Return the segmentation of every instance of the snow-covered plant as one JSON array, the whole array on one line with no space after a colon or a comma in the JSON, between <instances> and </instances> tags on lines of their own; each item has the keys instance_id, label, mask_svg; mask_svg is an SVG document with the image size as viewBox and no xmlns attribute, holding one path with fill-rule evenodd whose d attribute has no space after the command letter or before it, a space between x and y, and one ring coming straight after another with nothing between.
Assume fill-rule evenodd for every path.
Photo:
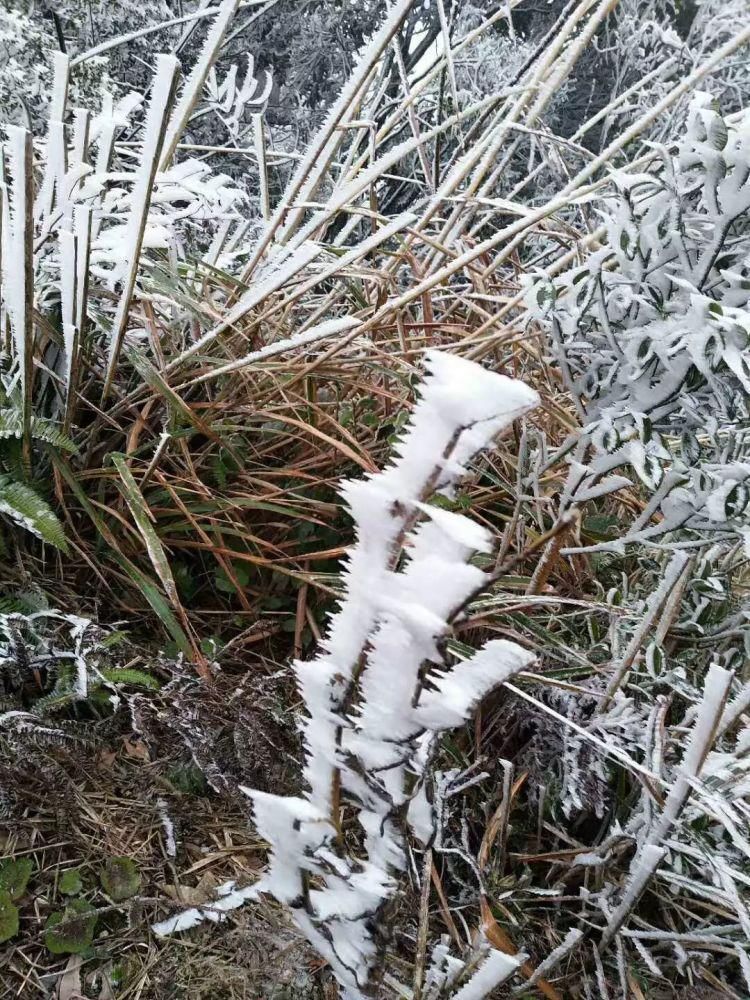
<instances>
[{"instance_id":1,"label":"snow-covered plant","mask_svg":"<svg viewBox=\"0 0 750 1000\"><path fill-rule=\"evenodd\" d=\"M109 359L107 377L109 382L125 337L135 343L149 336L144 321L135 307L146 279L158 285L164 271L163 257L170 259L172 272L192 252L209 247L211 235L218 227L235 219L240 193L225 175L213 174L205 163L192 159L161 163L165 130L181 125L181 106L174 103L177 62L171 57L158 57L151 99L143 116L144 97L132 92L118 101L106 92L98 115L76 108L70 117L66 103L71 60L59 53L55 61L55 77L48 130L33 154L30 133L19 127L8 127L8 142L0 148L6 169L0 185L3 197L1 317L12 336L10 354L16 365L16 392L20 399L22 433L29 438L34 398L38 415L61 416L67 428L72 420L82 349L92 341L106 342ZM52 370L54 382L33 375L34 355L39 348L31 317L35 308L60 332L60 348L49 347L44 363ZM121 146L119 138L140 133L138 142Z\"/></svg>"},{"instance_id":2,"label":"snow-covered plant","mask_svg":"<svg viewBox=\"0 0 750 1000\"><path fill-rule=\"evenodd\" d=\"M707 95L697 94L692 104L687 128L674 155L660 146L658 168L649 173L616 175L617 192L605 204L606 243L579 265L555 280L538 281L531 294L533 308L549 323L555 353L582 420L582 431L566 444L572 460L562 508L623 488L629 482L613 472L631 470L650 495L648 506L629 532L628 539L654 538L680 529L699 539L716 532L721 539L746 534L750 469L746 428L750 393L750 279L747 261L750 239L750 127L746 116L734 124L724 120Z\"/></svg>"},{"instance_id":3,"label":"snow-covered plant","mask_svg":"<svg viewBox=\"0 0 750 1000\"><path fill-rule=\"evenodd\" d=\"M73 53L87 47L88 27L94 14L91 5L74 0L65 5L55 4L53 10L45 9L47 5L22 3L17 0L1 0L0 5L0 123L21 125L34 130L48 118L54 72L54 53L62 49ZM92 58L77 66L71 80L71 98L74 103L89 107L98 100L102 88L113 85L108 73L108 63L100 58ZM100 5L104 9L123 8L123 0ZM143 5L133 3L131 9L143 10ZM146 17L150 19L155 12L150 10Z\"/></svg>"},{"instance_id":4,"label":"snow-covered plant","mask_svg":"<svg viewBox=\"0 0 750 1000\"><path fill-rule=\"evenodd\" d=\"M746 0L701 0L693 4L682 3L676 4L687 21L690 13L694 13L686 37L686 47L690 53L694 64L735 36L740 25L746 25L750 14L750 3ZM747 59L741 55L723 63L714 70L704 86L719 97L723 108L731 113L746 107L750 96L750 73Z\"/></svg>"},{"instance_id":5,"label":"snow-covered plant","mask_svg":"<svg viewBox=\"0 0 750 1000\"><path fill-rule=\"evenodd\" d=\"M256 75L253 56L249 54L245 73L241 76L241 69L236 63L231 66L222 80L213 67L209 73L206 83L206 105L220 120L234 143L240 142L243 134L244 117L246 113L250 116L258 114L265 109L273 84L273 78L270 72L265 73L261 79Z\"/></svg>"},{"instance_id":6,"label":"snow-covered plant","mask_svg":"<svg viewBox=\"0 0 750 1000\"><path fill-rule=\"evenodd\" d=\"M601 133L601 146L605 145L607 138L612 132L626 128L644 109L654 105L667 93L676 75L687 72L686 65L695 61L697 54L690 50L675 28L671 6L658 0L623 0L617 6L614 17L608 24L604 52L613 77L611 85L611 110L606 114Z\"/></svg>"},{"instance_id":7,"label":"snow-covered plant","mask_svg":"<svg viewBox=\"0 0 750 1000\"><path fill-rule=\"evenodd\" d=\"M3 3L0 8L0 105L4 121L20 124L31 119L46 102L50 79L49 67L45 58L45 51L50 41L49 30L51 26L29 16L13 4Z\"/></svg>"},{"instance_id":8,"label":"snow-covered plant","mask_svg":"<svg viewBox=\"0 0 750 1000\"><path fill-rule=\"evenodd\" d=\"M750 13L749 0L705 0L686 2L662 0L620 0L608 25L602 45L604 56L603 66L611 73L611 101L601 132L602 143L614 134L627 128L637 116L655 105L676 81L687 76L736 35L738 26L746 23ZM750 95L750 75L745 58L739 57L720 62L705 77L702 86L717 96L726 112L734 112L746 106ZM674 136L675 126L682 127L687 116L690 99L689 93L682 97L669 116L652 121L648 135L652 140L665 141Z\"/></svg>"},{"instance_id":9,"label":"snow-covered plant","mask_svg":"<svg viewBox=\"0 0 750 1000\"><path fill-rule=\"evenodd\" d=\"M115 647L123 638L121 633L105 630L89 619L48 607L37 595L22 594L0 598L0 678L2 682L2 710L8 713L7 717L0 713L0 727L10 726L15 721L57 713L74 704L94 700L115 708L119 703L118 690L124 686L158 687L157 680L143 670L113 666Z\"/></svg>"},{"instance_id":10,"label":"snow-covered plant","mask_svg":"<svg viewBox=\"0 0 750 1000\"><path fill-rule=\"evenodd\" d=\"M250 791L258 830L271 843L271 866L260 887L287 905L310 941L328 961L350 998L371 994L382 968L391 912L406 865L406 842L411 832L427 845L436 833L430 793L431 762L440 732L460 725L487 692L531 663L533 657L519 646L502 640L492 641L464 662L453 663L443 647L450 625L472 595L489 582L488 574L469 561L473 553L491 549L491 535L477 524L430 502L437 495L450 495L472 457L488 446L499 432L537 403L536 394L523 384L446 354L428 353L429 374L392 466L368 479L348 482L342 492L356 523L357 543L350 552L345 575L346 595L330 623L323 651L315 660L294 664L308 717L304 724L307 794L296 799ZM364 838L360 849L351 845L344 830L352 813ZM503 956L503 978L518 965Z\"/></svg>"},{"instance_id":11,"label":"snow-covered plant","mask_svg":"<svg viewBox=\"0 0 750 1000\"><path fill-rule=\"evenodd\" d=\"M437 818L433 808L432 763L442 731L462 725L485 694L530 665L534 656L514 643L496 639L458 663L444 645L452 623L474 595L490 583L492 576L471 561L474 554L490 552L493 538L485 528L433 501L452 495L469 462L504 429L538 403L536 393L524 384L450 355L432 351L427 354L428 377L391 466L367 479L349 481L341 491L356 523L357 540L348 557L344 579L346 593L330 624L320 656L294 665L307 716L304 722L306 794L297 798L246 790L253 802L256 828L271 844L270 869L252 893L267 892L289 907L298 926L330 965L349 998L373 996L382 975L390 925L407 866L407 844L412 836L427 847L435 839ZM475 987L464 995L481 997L516 971L521 960L489 950L479 967ZM442 952L438 949L434 994L446 978L438 974ZM189 925L179 919L156 928L161 932Z\"/></svg>"},{"instance_id":12,"label":"snow-covered plant","mask_svg":"<svg viewBox=\"0 0 750 1000\"><path fill-rule=\"evenodd\" d=\"M699 949L720 936L739 966L725 977L750 984L745 931L747 888L742 872L747 860L746 712L750 699L735 674L746 657L749 618L736 590L747 536L747 426L750 391L750 283L747 272L750 150L746 115L723 119L705 93L693 97L684 135L670 148L655 146L647 172L614 174L614 193L601 204L605 239L573 269L532 283L528 302L547 331L552 354L581 424L553 455L538 449L536 475L567 460L568 473L556 507L557 519L574 508L595 515L604 508L609 540L547 550L546 560L584 554L597 562L603 581L625 552L631 569L601 588L601 599L613 616L606 631L590 619L586 636L569 637L566 655L589 662L591 674L584 688L543 697L549 713L566 722L562 734L547 741L559 789L550 807L561 821L588 814L604 820L594 850L581 852L573 865L596 871L601 889L584 895L591 910L581 920L605 920L597 950L597 987L606 996L610 974L620 977L630 954L654 976L690 976L706 962ZM734 921L731 932L705 928L695 903L708 896L719 899ZM629 804L613 789L612 769L621 765L644 780ZM645 898L679 901L679 930L665 929L661 908L650 914L638 902ZM616 873L616 858L626 844L635 848L624 879Z\"/></svg>"},{"instance_id":13,"label":"snow-covered plant","mask_svg":"<svg viewBox=\"0 0 750 1000\"><path fill-rule=\"evenodd\" d=\"M123 633L101 626L88 618L51 607L46 597L38 591L16 591L0 594L0 817L6 818L25 808L23 790L25 772L37 772L45 792L65 781L65 775L51 749L66 749L79 754L97 718L110 717L135 691L159 688L159 682L150 670L139 666Z\"/></svg>"}]
</instances>

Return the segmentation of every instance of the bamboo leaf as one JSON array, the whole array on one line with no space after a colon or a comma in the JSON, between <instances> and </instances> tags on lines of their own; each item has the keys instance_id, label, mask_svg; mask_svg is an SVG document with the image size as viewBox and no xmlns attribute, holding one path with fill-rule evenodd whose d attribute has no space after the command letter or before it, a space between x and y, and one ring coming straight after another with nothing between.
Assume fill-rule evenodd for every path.
<instances>
[{"instance_id":1,"label":"bamboo leaf","mask_svg":"<svg viewBox=\"0 0 750 1000\"><path fill-rule=\"evenodd\" d=\"M109 358L103 396L107 396L112 382L128 320L139 265L149 206L154 190L154 182L164 139L169 109L173 101L179 65L174 57L162 55L157 58L157 65L152 94L148 110L141 154L141 162L132 195L132 203L122 253L123 260L127 262L123 282L123 286L112 326L109 345Z\"/></svg>"},{"instance_id":2,"label":"bamboo leaf","mask_svg":"<svg viewBox=\"0 0 750 1000\"><path fill-rule=\"evenodd\" d=\"M226 33L227 28L239 5L239 0L223 0L195 67L183 87L178 102L170 119L164 143L164 150L161 160L161 169L166 169L173 157L178 141L188 122L201 93L210 69L217 57Z\"/></svg>"},{"instance_id":3,"label":"bamboo leaf","mask_svg":"<svg viewBox=\"0 0 750 1000\"><path fill-rule=\"evenodd\" d=\"M168 558L154 527L152 514L125 460L125 455L113 454L111 458L122 480L120 490L126 501L145 544L151 562L171 602L176 606L180 606L177 588L169 564Z\"/></svg>"}]
</instances>

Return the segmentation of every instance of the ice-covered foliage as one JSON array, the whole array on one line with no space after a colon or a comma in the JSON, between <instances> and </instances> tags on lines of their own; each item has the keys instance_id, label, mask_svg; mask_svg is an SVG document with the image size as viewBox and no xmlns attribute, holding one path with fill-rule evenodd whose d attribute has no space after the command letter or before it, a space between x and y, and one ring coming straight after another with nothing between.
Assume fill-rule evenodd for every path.
<instances>
[{"instance_id":1,"label":"ice-covered foliage","mask_svg":"<svg viewBox=\"0 0 750 1000\"><path fill-rule=\"evenodd\" d=\"M29 424L32 392L39 398L39 384L29 366L33 343L29 310L36 309L62 332L60 350L50 348L46 358L60 391L47 393L46 416L62 417L69 426L80 372L81 351L91 342L107 343L110 363L117 358L125 336L133 345L148 338L147 323L134 306L140 297L158 301L159 288L189 255L209 251L214 232L237 221L242 194L226 175L214 173L206 163L189 157L159 165L165 129L174 114L174 84L178 67L173 57L159 56L149 102L134 91L119 99L104 91L98 113L68 107L70 58L57 54L47 130L31 147L29 132L18 126L9 129L9 141L1 147L6 170L2 184L4 220L0 309L3 323L10 326L24 429Z\"/></svg>"},{"instance_id":2,"label":"ice-covered foliage","mask_svg":"<svg viewBox=\"0 0 750 1000\"><path fill-rule=\"evenodd\" d=\"M659 0L623 0L618 5L602 47L608 64L612 69L611 94L615 104L605 117L601 133L602 143L613 133L626 127L645 109L654 104L667 93L676 76L688 72L687 65L696 60L697 54L691 51L677 32L671 7Z\"/></svg>"},{"instance_id":3,"label":"ice-covered foliage","mask_svg":"<svg viewBox=\"0 0 750 1000\"><path fill-rule=\"evenodd\" d=\"M59 764L50 750L65 750L86 756L90 751L83 746L98 718L109 718L138 690L158 689L160 682L120 631L100 626L87 617L51 607L46 596L37 590L7 589L0 596L0 818L16 817L25 809L22 790L25 773L36 770L51 785L60 781Z\"/></svg>"},{"instance_id":4,"label":"ice-covered foliage","mask_svg":"<svg viewBox=\"0 0 750 1000\"><path fill-rule=\"evenodd\" d=\"M15 6L3 3L0 7L0 39L2 55L0 59L0 102L4 121L19 124L31 120L32 115L46 103L50 79L50 72L46 57L49 36L45 26Z\"/></svg>"},{"instance_id":5,"label":"ice-covered foliage","mask_svg":"<svg viewBox=\"0 0 750 1000\"><path fill-rule=\"evenodd\" d=\"M604 888L585 897L605 920L598 949L604 983L611 945L621 950L613 970L635 951L653 975L691 975L702 959L679 949L681 940L699 945L718 938L735 949L740 974L747 978L746 934L747 886L742 870L747 861L746 711L750 699L740 679L749 639L748 616L733 587L746 557L749 461L746 430L750 395L750 284L747 267L750 232L750 135L745 114L724 119L708 96L699 92L692 100L685 132L672 147L655 146L644 171L615 173L612 194L600 204L605 239L572 270L533 282L527 295L531 309L548 333L550 349L575 406L580 426L554 455L536 453L536 472L567 461L567 480L555 506L557 519L577 508L584 517L611 498L610 537L593 545L571 544L561 554L594 553L606 570L609 553L628 554L638 572L601 596L618 615L604 635L591 626L596 647L579 653L599 663L585 690L547 699L548 708L565 721L556 768L562 788L555 808L560 816L597 815L607 824L595 851L581 854L574 864L598 871ZM660 886L684 903L680 934L664 929L657 914L627 925L645 891L658 895ZM719 930L703 928L690 914L692 902L708 897L718 898L736 923ZM612 789L612 769L619 762L642 780L636 803L626 810ZM609 878L617 852L625 843L636 847L626 878L617 886ZM638 496L637 514L629 514L626 497Z\"/></svg>"},{"instance_id":6,"label":"ice-covered foliage","mask_svg":"<svg viewBox=\"0 0 750 1000\"><path fill-rule=\"evenodd\" d=\"M0 727L5 728L57 713L78 702L85 702L96 693L100 703L116 707L120 701L119 688L124 685L158 687L156 680L143 670L113 666L113 650L123 637L120 633L105 630L89 619L49 607L38 594L22 594L0 597L0 678L2 682L2 701L0 715ZM32 684L36 689L31 697L29 693Z\"/></svg>"},{"instance_id":7,"label":"ice-covered foliage","mask_svg":"<svg viewBox=\"0 0 750 1000\"><path fill-rule=\"evenodd\" d=\"M604 140L629 126L637 116L658 102L675 83L697 69L717 50L737 34L738 26L745 24L750 14L749 0L705 0L673 3L662 0L621 0L609 25L602 47L612 74L611 87L612 106L606 117L602 133ZM728 59L713 67L701 85L716 95L725 111L734 112L745 106L750 96L750 75L745 57ZM683 126L691 97L685 95L670 116L653 122L650 131L651 138L665 141L674 138L675 128Z\"/></svg>"},{"instance_id":8,"label":"ice-covered foliage","mask_svg":"<svg viewBox=\"0 0 750 1000\"><path fill-rule=\"evenodd\" d=\"M308 3L301 18L294 1L195 3L92 2L74 29L71 0L44 26L68 47L30 66L35 37L9 44L8 81L29 73L29 115L16 94L0 169L1 259L0 513L64 550L66 540L49 504L55 492L76 548L56 566L67 582L98 572L116 609L150 607L202 677L169 690L169 710L131 698L133 729L174 734L216 797L249 788L258 829L270 845L270 868L256 886L225 881L215 900L156 924L159 935L217 920L266 891L284 904L351 997L398 993L428 1000L474 1000L492 991L556 993L547 975L591 998L706 979L747 992L748 954L748 686L742 683L750 622L746 606L750 464L747 448L750 161L743 42L750 40L747 0L693 5L627 1ZM244 680L232 690L199 631L215 620L222 634L257 615L250 636L278 655L290 623L296 650L310 649L334 581L324 568L343 540L329 485L355 467L376 468L409 408L413 359L432 346L424 391L390 467L343 488L358 533L343 574L345 594L315 659L294 664L303 709L304 771L290 749L282 772L243 770L272 723ZM113 696L88 627L53 616L0 621L6 705L0 717L0 743L43 729L36 703L81 718L96 699ZM112 59L109 84L82 95L75 74L103 73L102 50ZM494 365L544 388L544 406L516 422L537 400L531 389L491 372ZM701 70L733 113L723 118L696 88ZM475 456L512 422L513 432L462 481ZM32 542L32 573L51 565L50 552ZM504 530L496 560L483 525ZM520 283L532 271L531 324ZM172 854L182 849L159 809ZM152 56L174 38L179 56ZM151 23L180 13L171 29Z\"/></svg>"},{"instance_id":9,"label":"ice-covered foliage","mask_svg":"<svg viewBox=\"0 0 750 1000\"><path fill-rule=\"evenodd\" d=\"M649 506L627 534L629 540L652 539L680 530L685 538L746 536L750 469L746 430L750 392L750 273L746 264L750 242L750 126L745 115L734 124L723 119L707 95L698 94L692 103L686 132L674 152L658 147L659 164L649 173L616 175L617 192L602 207L607 236L604 246L557 280L537 281L531 294L532 307L549 323L556 356L583 422L582 433L569 441L570 472L562 506L569 506L624 486L614 473L629 472L651 495Z\"/></svg>"},{"instance_id":10,"label":"ice-covered foliage","mask_svg":"<svg viewBox=\"0 0 750 1000\"><path fill-rule=\"evenodd\" d=\"M365 995L378 973L388 932L388 918L406 862L406 839L411 831L422 843L430 843L435 833L430 798L430 766L439 733L462 724L487 692L531 664L533 656L513 642L493 640L464 662L451 663L442 644L452 621L470 598L488 582L487 574L469 561L473 553L490 551L491 539L486 530L464 517L429 503L433 495L450 495L468 460L490 444L497 434L537 403L536 394L523 384L448 355L432 352L427 359L429 372L421 396L391 465L379 475L347 483L342 492L357 526L357 542L349 556L345 573L346 595L330 624L322 653L312 661L295 664L308 717L304 725L307 794L297 799L252 792L256 826L271 845L271 866L260 887L291 908L295 920L319 952L326 957L350 997ZM347 847L341 822L352 809L364 836L361 855ZM503 956L509 975L516 966Z\"/></svg>"},{"instance_id":11,"label":"ice-covered foliage","mask_svg":"<svg viewBox=\"0 0 750 1000\"><path fill-rule=\"evenodd\" d=\"M531 664L534 656L511 641L492 640L466 660L456 662L444 645L452 623L472 596L489 583L490 576L470 560L475 553L489 553L493 541L485 528L430 501L451 495L470 461L506 427L537 404L537 394L526 385L435 350L427 355L428 377L391 466L367 479L349 481L341 491L356 523L357 542L349 554L345 574L346 594L332 620L319 657L294 664L307 715L304 725L306 794L296 798L247 790L253 801L255 825L271 846L270 869L252 893L267 892L289 907L297 924L331 966L349 998L371 995L381 975L391 915L407 865L406 844L411 836L428 846L436 833L431 781L432 761L441 732L461 725L487 693ZM520 962L490 950L473 987L466 986L459 996L479 996L511 975ZM356 819L362 845L353 849L343 831L351 816ZM179 919L158 930L174 930L187 925Z\"/></svg>"},{"instance_id":12,"label":"ice-covered foliage","mask_svg":"<svg viewBox=\"0 0 750 1000\"><path fill-rule=\"evenodd\" d=\"M92 47L104 38L110 38L170 16L168 4L162 0L148 6L129 0L95 0L86 3L79 0L50 3L25 3L18 0L3 0L0 4L0 121L37 130L46 121L52 97L55 53L63 51L74 57ZM71 100L73 104L92 108L99 102L102 89L116 87L124 65L123 61L93 57L77 64L71 76ZM127 82L131 87L148 79L136 59L148 56L150 50L136 41L129 50Z\"/></svg>"}]
</instances>

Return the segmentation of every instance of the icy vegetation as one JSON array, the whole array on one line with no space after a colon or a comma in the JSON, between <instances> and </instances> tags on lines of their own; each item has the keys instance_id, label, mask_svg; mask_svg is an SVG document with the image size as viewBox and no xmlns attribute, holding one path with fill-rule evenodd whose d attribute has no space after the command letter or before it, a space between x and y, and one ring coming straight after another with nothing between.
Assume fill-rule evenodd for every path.
<instances>
[{"instance_id":1,"label":"icy vegetation","mask_svg":"<svg viewBox=\"0 0 750 1000\"><path fill-rule=\"evenodd\" d=\"M588 999L750 996L750 606L750 0L360 0L163 0L148 6L129 0L1 1L0 22L0 819L13 825L0 866L0 943L12 995L180 997L268 995L268 999L477 1000L498 996ZM219 973L187 975L206 941L234 952ZM124 869L140 863L126 898L106 889L113 860ZM16 856L39 863L33 893L9 880ZM264 926L260 973L236 941ZM84 928L84 945L53 951L67 922ZM298 975L270 984L275 960L288 950ZM87 878L59 879L51 851L68 872L89 858ZM150 956L125 985L114 974L142 954Z\"/></svg>"},{"instance_id":2,"label":"icy vegetation","mask_svg":"<svg viewBox=\"0 0 750 1000\"><path fill-rule=\"evenodd\" d=\"M294 665L308 716L305 726L307 796L292 799L250 791L256 826L272 847L271 867L259 887L290 907L309 940L327 958L347 996L357 998L371 992L372 973L380 974L393 898L406 867L406 829L427 846L436 833L430 772L440 732L460 725L489 691L531 664L533 657L517 644L493 640L465 661L450 664L440 650L450 622L488 582L487 574L467 561L473 553L491 549L490 534L463 516L428 504L433 494L451 496L464 465L508 425L538 403L536 394L524 385L456 358L434 352L427 357L429 374L392 466L365 481L350 481L342 492L356 522L357 542L348 558L345 573L346 597L332 621L320 657ZM353 807L364 836L364 854L358 858L346 851L342 827L346 807ZM500 975L491 956L482 970L492 988L515 970L506 958Z\"/></svg>"}]
</instances>

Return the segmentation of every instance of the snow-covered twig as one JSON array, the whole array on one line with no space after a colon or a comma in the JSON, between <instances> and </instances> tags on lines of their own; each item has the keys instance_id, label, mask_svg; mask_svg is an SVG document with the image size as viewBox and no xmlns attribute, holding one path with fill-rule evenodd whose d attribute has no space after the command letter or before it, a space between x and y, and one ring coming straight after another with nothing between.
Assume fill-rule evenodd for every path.
<instances>
[{"instance_id":1,"label":"snow-covered twig","mask_svg":"<svg viewBox=\"0 0 750 1000\"><path fill-rule=\"evenodd\" d=\"M470 461L508 425L537 404L537 394L525 385L450 355L434 351L427 353L428 376L394 460L383 472L345 484L342 493L356 522L357 542L349 554L345 572L346 595L330 623L322 651L316 660L294 664L307 713L304 725L307 792L299 798L283 797L246 789L253 801L256 827L272 848L269 869L257 888L287 905L307 938L331 966L349 999L373 995L382 974L389 920L406 864L406 843L410 835L429 845L435 833L430 777L432 749L440 732L462 724L486 693L529 666L534 657L515 643L494 639L466 660L450 663L442 642L454 617L489 577L469 560L475 552L489 552L493 541L486 529L431 502L436 495L450 496ZM479 970L458 995L477 998L512 974L520 961L490 950ZM358 856L351 854L342 837L343 814L356 817L364 845ZM169 929L185 926L178 918Z\"/></svg>"}]
</instances>

